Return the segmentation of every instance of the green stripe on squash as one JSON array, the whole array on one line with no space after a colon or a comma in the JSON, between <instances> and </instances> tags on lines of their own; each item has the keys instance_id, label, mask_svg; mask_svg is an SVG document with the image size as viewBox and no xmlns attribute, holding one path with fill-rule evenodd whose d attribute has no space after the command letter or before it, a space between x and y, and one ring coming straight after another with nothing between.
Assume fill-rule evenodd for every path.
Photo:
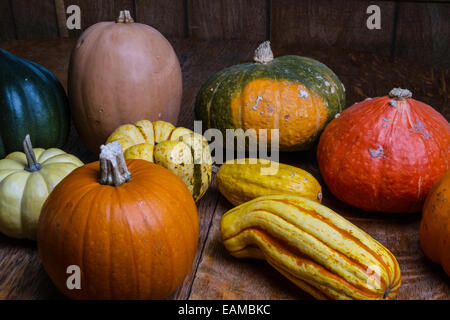
<instances>
[{"instance_id":1,"label":"green stripe on squash","mask_svg":"<svg viewBox=\"0 0 450 320\"><path fill-rule=\"evenodd\" d=\"M66 94L64 88L52 73L43 67L31 61L17 57L4 50L0 49L0 153L1 158L14 151L22 151L25 134L30 134L33 146L47 149L51 147L63 147L67 139L70 126L70 116Z\"/></svg>"}]
</instances>

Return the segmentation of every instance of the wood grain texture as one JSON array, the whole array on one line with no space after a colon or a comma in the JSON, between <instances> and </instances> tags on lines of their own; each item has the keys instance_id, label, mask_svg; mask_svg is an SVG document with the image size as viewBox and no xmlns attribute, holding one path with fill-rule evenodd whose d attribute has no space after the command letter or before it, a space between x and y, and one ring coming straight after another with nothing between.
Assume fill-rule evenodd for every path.
<instances>
[{"instance_id":1,"label":"wood grain texture","mask_svg":"<svg viewBox=\"0 0 450 320\"><path fill-rule=\"evenodd\" d=\"M214 180L206 195L198 203L200 226L199 246L193 266L185 281L169 299L312 299L263 261L237 259L230 256L223 247L218 229L222 214L232 207L219 193ZM430 104L450 120L450 71L435 67L431 67L381 55L349 52L337 50L329 52L297 45L293 46L277 46L273 48L276 55L301 54L318 59L334 70L343 82L347 90L347 106L369 97L384 95L395 86L408 87L416 98ZM394 253L399 261L403 277L403 284L398 297L402 299L450 299L450 282L440 267L426 260L421 250L418 235L419 215L408 216L367 213L344 204L333 197L322 182L315 158L315 151L282 154L280 161L305 169L318 178L323 187L325 204L365 230ZM193 108L196 94L202 83L215 72L232 65L250 60L258 41L200 41L189 39L177 39L171 42L181 62L183 73L183 90L182 110L178 125L193 128L194 113ZM51 282L43 269L34 242L14 240L0 235L0 299L64 299ZM76 39L69 38L58 40L18 40L5 43L0 46L15 54L41 64L53 72L66 87L69 57ZM86 163L97 159L82 144L72 125L69 141L63 149L74 154Z\"/></svg>"},{"instance_id":2,"label":"wood grain texture","mask_svg":"<svg viewBox=\"0 0 450 320\"><path fill-rule=\"evenodd\" d=\"M284 45L301 44L306 46L326 49L345 48L349 50L384 53L389 53L392 39L394 24L394 1L373 1L355 0L343 1L321 0L307 0L303 1L289 0L271 0L270 40L274 43ZM369 16L366 12L368 5L377 4L381 10L381 29L369 30L365 24Z\"/></svg>"},{"instance_id":3,"label":"wood grain texture","mask_svg":"<svg viewBox=\"0 0 450 320\"><path fill-rule=\"evenodd\" d=\"M155 28L166 37L177 38L182 38L186 36L185 15L185 2L182 0L166 1L168 0L135 0L136 16L136 22L147 24Z\"/></svg>"},{"instance_id":4,"label":"wood grain texture","mask_svg":"<svg viewBox=\"0 0 450 320\"><path fill-rule=\"evenodd\" d=\"M440 65L450 69L450 3L415 3L399 2L396 42L395 43L395 55L401 57L411 60L415 60L427 63L433 65Z\"/></svg>"},{"instance_id":5,"label":"wood grain texture","mask_svg":"<svg viewBox=\"0 0 450 320\"><path fill-rule=\"evenodd\" d=\"M0 1L0 42L3 41L11 40L16 39L15 27L13 15L11 5L11 1L9 0L2 0L4 1Z\"/></svg>"},{"instance_id":6,"label":"wood grain texture","mask_svg":"<svg viewBox=\"0 0 450 320\"><path fill-rule=\"evenodd\" d=\"M56 12L54 0L13 0L11 3L13 14L15 22L17 39L23 39L46 38L58 37L58 28L56 16Z\"/></svg>"},{"instance_id":7,"label":"wood grain texture","mask_svg":"<svg viewBox=\"0 0 450 320\"><path fill-rule=\"evenodd\" d=\"M68 5L78 5L81 10L81 30L69 30L69 35L73 37L79 36L82 32L92 25L98 22L105 21L115 21L118 16L121 10L128 10L132 12L133 5L132 4L132 0L94 0L96 1L88 0L64 0L67 8Z\"/></svg>"},{"instance_id":8,"label":"wood grain texture","mask_svg":"<svg viewBox=\"0 0 450 320\"><path fill-rule=\"evenodd\" d=\"M260 0L188 0L188 13L189 35L198 39L245 39L263 41L266 37L266 28L267 24L266 17L266 0Z\"/></svg>"},{"instance_id":9,"label":"wood grain texture","mask_svg":"<svg viewBox=\"0 0 450 320\"><path fill-rule=\"evenodd\" d=\"M63 38L68 38L69 34L66 24L66 18L67 20L66 12L66 8L64 0L54 0L55 6L55 12L58 26L58 30L59 36Z\"/></svg>"}]
</instances>

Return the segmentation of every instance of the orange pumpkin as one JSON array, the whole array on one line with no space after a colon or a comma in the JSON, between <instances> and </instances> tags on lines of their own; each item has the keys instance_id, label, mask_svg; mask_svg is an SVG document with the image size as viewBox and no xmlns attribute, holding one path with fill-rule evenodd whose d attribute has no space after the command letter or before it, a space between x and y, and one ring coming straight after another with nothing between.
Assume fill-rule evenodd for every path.
<instances>
[{"instance_id":1,"label":"orange pumpkin","mask_svg":"<svg viewBox=\"0 0 450 320\"><path fill-rule=\"evenodd\" d=\"M423 250L427 257L434 262L442 265L448 276L450 276L450 171L444 174L433 187L426 199L423 210L422 220L420 226L420 239Z\"/></svg>"},{"instance_id":2,"label":"orange pumpkin","mask_svg":"<svg viewBox=\"0 0 450 320\"><path fill-rule=\"evenodd\" d=\"M79 38L71 56L68 83L68 90L70 105L75 126L82 140L90 151L97 154L100 146L116 128L125 123L132 123L144 119L152 121L163 120L176 124L180 109L182 90L182 78L180 65L176 54L171 45L164 36L155 29L145 24L135 23L127 11L122 11L121 16L117 22L100 22L88 28Z\"/></svg>"},{"instance_id":3,"label":"orange pumpkin","mask_svg":"<svg viewBox=\"0 0 450 320\"><path fill-rule=\"evenodd\" d=\"M56 286L68 297L76 299L160 299L169 296L181 283L190 269L196 252L199 230L198 214L194 201L189 191L181 179L163 167L144 160L124 160L121 147L117 141L101 147L100 162L91 163L77 169L65 178L52 192L43 206L38 225L38 249L45 269ZM68 266L78 266L81 274L81 289L68 290Z\"/></svg>"}]
</instances>

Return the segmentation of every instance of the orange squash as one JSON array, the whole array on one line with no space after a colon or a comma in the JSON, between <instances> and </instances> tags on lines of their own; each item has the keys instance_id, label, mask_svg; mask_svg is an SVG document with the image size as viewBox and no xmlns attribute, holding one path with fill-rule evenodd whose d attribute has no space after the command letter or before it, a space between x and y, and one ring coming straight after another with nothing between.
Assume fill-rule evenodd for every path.
<instances>
[{"instance_id":1,"label":"orange squash","mask_svg":"<svg viewBox=\"0 0 450 320\"><path fill-rule=\"evenodd\" d=\"M450 276L450 171L444 174L433 187L426 199L423 210L422 220L420 226L420 240L424 252L429 259L436 263L441 264L448 276Z\"/></svg>"},{"instance_id":2,"label":"orange squash","mask_svg":"<svg viewBox=\"0 0 450 320\"><path fill-rule=\"evenodd\" d=\"M198 215L194 200L182 180L165 168L144 160L124 160L121 146L117 141L101 147L100 162L91 163L77 169L65 178L52 192L43 206L38 225L38 250L45 269L56 286L68 297L76 299L160 299L169 296L181 283L190 269L196 252L199 230ZM68 266L78 266L81 274L80 284L82 288L69 290L66 284L70 275L67 271Z\"/></svg>"},{"instance_id":3,"label":"orange squash","mask_svg":"<svg viewBox=\"0 0 450 320\"><path fill-rule=\"evenodd\" d=\"M71 111L76 128L84 144L93 152L97 154L100 146L116 128L125 123L133 123L142 119L147 119L151 121L162 120L177 123L180 108L182 91L182 79L179 61L170 43L156 29L144 24L134 23L128 12L121 12L121 17L115 22L100 22L87 29L80 37L72 53L69 70L68 89Z\"/></svg>"},{"instance_id":4,"label":"orange squash","mask_svg":"<svg viewBox=\"0 0 450 320\"><path fill-rule=\"evenodd\" d=\"M441 175L450 169L450 124L443 116L430 106L412 98L412 94L408 89L393 88L387 96L366 99L346 109L326 127L320 138L317 153L318 162L322 176L332 193L342 201L364 210L394 213L409 213L418 212L422 209L425 198L432 186Z\"/></svg>"},{"instance_id":5,"label":"orange squash","mask_svg":"<svg viewBox=\"0 0 450 320\"><path fill-rule=\"evenodd\" d=\"M345 105L345 88L334 72L322 63L311 58L291 55L274 58L269 41L265 41L256 49L253 62L235 65L222 70L210 77L200 89L196 97L195 108L197 118L201 120L205 129L214 128L221 130L225 137L228 129L234 129L239 140L245 138L245 131L251 140L258 139L258 143L266 139L271 144L273 136L269 130L266 135L265 130L279 129L279 148L283 151L294 151L310 149L316 141L323 129Z\"/></svg>"}]
</instances>

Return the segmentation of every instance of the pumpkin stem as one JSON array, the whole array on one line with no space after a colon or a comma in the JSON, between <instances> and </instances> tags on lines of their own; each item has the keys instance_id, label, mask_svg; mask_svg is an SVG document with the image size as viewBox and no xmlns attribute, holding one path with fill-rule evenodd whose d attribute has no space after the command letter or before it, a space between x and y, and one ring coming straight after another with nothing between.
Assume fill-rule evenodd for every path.
<instances>
[{"instance_id":1,"label":"pumpkin stem","mask_svg":"<svg viewBox=\"0 0 450 320\"><path fill-rule=\"evenodd\" d=\"M29 134L27 134L23 142L24 152L26 156L27 162L27 166L23 169L29 172L32 172L37 171L41 169L41 165L37 161L31 142Z\"/></svg>"},{"instance_id":2,"label":"pumpkin stem","mask_svg":"<svg viewBox=\"0 0 450 320\"><path fill-rule=\"evenodd\" d=\"M130 13L129 10L122 10L124 11L120 11L119 16L116 21L118 23L133 23L134 21L134 19L132 18Z\"/></svg>"},{"instance_id":3,"label":"pumpkin stem","mask_svg":"<svg viewBox=\"0 0 450 320\"><path fill-rule=\"evenodd\" d=\"M266 41L262 43L261 43L255 51L254 60L257 63L267 64L267 63L271 62L274 58L272 50L271 51L270 41Z\"/></svg>"},{"instance_id":4,"label":"pumpkin stem","mask_svg":"<svg viewBox=\"0 0 450 320\"><path fill-rule=\"evenodd\" d=\"M389 97L394 98L398 100L403 100L408 99L412 97L412 93L411 91L407 89L397 88L393 88L389 93Z\"/></svg>"},{"instance_id":5,"label":"pumpkin stem","mask_svg":"<svg viewBox=\"0 0 450 320\"><path fill-rule=\"evenodd\" d=\"M116 141L101 146L100 161L100 176L99 183L105 185L115 186L119 186L124 183L131 180L131 174L126 164L123 154L122 148L120 143Z\"/></svg>"}]
</instances>

